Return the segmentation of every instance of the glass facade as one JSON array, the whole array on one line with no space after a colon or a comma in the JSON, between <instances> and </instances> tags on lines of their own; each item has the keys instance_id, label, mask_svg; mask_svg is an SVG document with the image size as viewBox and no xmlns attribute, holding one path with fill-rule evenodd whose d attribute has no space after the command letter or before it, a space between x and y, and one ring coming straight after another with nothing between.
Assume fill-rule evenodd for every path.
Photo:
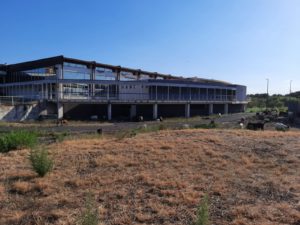
<instances>
[{"instance_id":1,"label":"glass facade","mask_svg":"<svg viewBox=\"0 0 300 225\"><path fill-rule=\"evenodd\" d=\"M108 69L99 67L96 67L95 70L95 80L116 80L116 73L113 72L112 69Z\"/></svg>"},{"instance_id":2,"label":"glass facade","mask_svg":"<svg viewBox=\"0 0 300 225\"><path fill-rule=\"evenodd\" d=\"M91 69L84 65L71 63L64 63L63 70L63 79L76 79L87 80L91 79Z\"/></svg>"},{"instance_id":3,"label":"glass facade","mask_svg":"<svg viewBox=\"0 0 300 225\"><path fill-rule=\"evenodd\" d=\"M122 71L122 68L115 68L111 69L98 66L85 64L64 62L63 64L58 64L54 66L50 66L15 72L10 72L5 75L1 75L1 84L11 84L10 86L4 87L0 87L0 95L5 96L20 96L36 98L54 99L58 97L65 99L83 99L124 100L142 100L183 101L232 101L236 100L236 96L247 91L245 90L236 91L239 86L230 87L222 84L216 84L215 87L201 83L198 85L202 87L197 87L197 82L187 82L184 80L170 80L166 79L162 76L152 77L138 70L135 72Z\"/></svg>"}]
</instances>

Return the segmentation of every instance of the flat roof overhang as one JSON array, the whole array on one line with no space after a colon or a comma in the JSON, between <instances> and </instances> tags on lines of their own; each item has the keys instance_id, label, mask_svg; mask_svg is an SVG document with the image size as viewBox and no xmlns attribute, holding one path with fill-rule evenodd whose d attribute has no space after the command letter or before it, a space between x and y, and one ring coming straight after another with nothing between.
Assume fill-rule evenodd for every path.
<instances>
[{"instance_id":1,"label":"flat roof overhang","mask_svg":"<svg viewBox=\"0 0 300 225\"><path fill-rule=\"evenodd\" d=\"M152 80L148 80L126 81L117 81L111 80L113 81L105 80L91 80L85 79L87 80L75 79L49 79L47 80L26 81L24 82L10 83L0 84L0 87L24 85L38 84L53 83L70 84L74 83L87 84L93 84L110 85L108 84L115 85L141 85L148 86L169 87L180 87L201 88L209 88L233 90L237 90L235 85L230 85L208 84L204 83L188 82L168 82L170 81L160 82L163 81L157 82L152 82Z\"/></svg>"},{"instance_id":2,"label":"flat roof overhang","mask_svg":"<svg viewBox=\"0 0 300 225\"><path fill-rule=\"evenodd\" d=\"M150 76L152 78L162 78L166 80L170 80L188 82L192 82L208 84L208 83L221 85L233 85L233 84L222 81L206 79L202 78L197 78L197 81L192 81L192 78L187 78L165 74L155 72L151 72L139 69L135 69L107 64L100 63L93 61L88 61L71 58L65 57L63 55L47 58L36 60L21 63L6 65L4 69L8 72L15 72L29 70L44 67L48 67L57 65L61 65L66 62L85 65L89 68L101 67L102 68L110 69L114 71L130 72L136 75L142 74Z\"/></svg>"}]
</instances>

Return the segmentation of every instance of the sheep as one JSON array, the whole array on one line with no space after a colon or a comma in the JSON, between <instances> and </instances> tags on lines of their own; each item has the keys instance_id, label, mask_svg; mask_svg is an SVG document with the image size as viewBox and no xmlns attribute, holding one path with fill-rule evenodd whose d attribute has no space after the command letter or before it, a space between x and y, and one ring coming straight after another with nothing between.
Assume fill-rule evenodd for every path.
<instances>
[{"instance_id":1,"label":"sheep","mask_svg":"<svg viewBox=\"0 0 300 225\"><path fill-rule=\"evenodd\" d=\"M190 128L189 124L183 124L182 127L182 129L189 129Z\"/></svg>"},{"instance_id":2,"label":"sheep","mask_svg":"<svg viewBox=\"0 0 300 225\"><path fill-rule=\"evenodd\" d=\"M282 123L276 123L275 125L275 129L278 131L287 131L289 128L289 126Z\"/></svg>"},{"instance_id":3,"label":"sheep","mask_svg":"<svg viewBox=\"0 0 300 225\"><path fill-rule=\"evenodd\" d=\"M247 125L247 129L253 130L257 130L259 129L264 130L264 128L265 122L249 122Z\"/></svg>"},{"instance_id":4,"label":"sheep","mask_svg":"<svg viewBox=\"0 0 300 225\"><path fill-rule=\"evenodd\" d=\"M244 129L244 123L241 122L239 125L240 125L240 129Z\"/></svg>"},{"instance_id":5,"label":"sheep","mask_svg":"<svg viewBox=\"0 0 300 225\"><path fill-rule=\"evenodd\" d=\"M100 129L97 129L97 133L100 135L104 134L103 133L103 132L102 128L98 128Z\"/></svg>"}]
</instances>

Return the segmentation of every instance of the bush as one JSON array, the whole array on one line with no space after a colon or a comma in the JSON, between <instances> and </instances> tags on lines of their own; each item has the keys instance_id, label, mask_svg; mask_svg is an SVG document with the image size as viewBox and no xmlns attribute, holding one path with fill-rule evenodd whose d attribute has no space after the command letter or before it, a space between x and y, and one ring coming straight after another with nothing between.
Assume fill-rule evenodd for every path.
<instances>
[{"instance_id":1,"label":"bush","mask_svg":"<svg viewBox=\"0 0 300 225\"><path fill-rule=\"evenodd\" d=\"M194 225L208 225L210 224L209 217L209 204L208 195L205 195L201 201L197 211L197 217L195 222Z\"/></svg>"},{"instance_id":2,"label":"bush","mask_svg":"<svg viewBox=\"0 0 300 225\"><path fill-rule=\"evenodd\" d=\"M195 129L211 129L216 128L219 126L215 123L211 123L207 124L199 124L194 126Z\"/></svg>"},{"instance_id":3,"label":"bush","mask_svg":"<svg viewBox=\"0 0 300 225\"><path fill-rule=\"evenodd\" d=\"M85 208L80 216L77 224L80 225L98 225L100 221L99 214L98 216L98 211L96 207L93 203L91 194L87 194L85 201Z\"/></svg>"},{"instance_id":4,"label":"bush","mask_svg":"<svg viewBox=\"0 0 300 225\"><path fill-rule=\"evenodd\" d=\"M33 169L40 177L44 177L53 167L53 161L49 156L48 151L45 149L35 149L30 152L29 158Z\"/></svg>"},{"instance_id":5,"label":"bush","mask_svg":"<svg viewBox=\"0 0 300 225\"><path fill-rule=\"evenodd\" d=\"M23 148L30 147L28 148L33 148L37 143L37 137L36 133L27 131L13 131L0 137L0 152L9 152L9 151Z\"/></svg>"}]
</instances>

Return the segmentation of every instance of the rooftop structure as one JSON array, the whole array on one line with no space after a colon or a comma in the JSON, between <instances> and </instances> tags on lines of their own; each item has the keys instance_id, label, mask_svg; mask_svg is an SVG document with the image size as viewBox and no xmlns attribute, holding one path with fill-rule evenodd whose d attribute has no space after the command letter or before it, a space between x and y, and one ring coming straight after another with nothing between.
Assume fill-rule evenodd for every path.
<instances>
[{"instance_id":1,"label":"rooftop structure","mask_svg":"<svg viewBox=\"0 0 300 225\"><path fill-rule=\"evenodd\" d=\"M85 119L95 116L108 119L120 117L131 118L138 116L156 118L160 116L187 116L220 113L231 113L244 111L246 102L246 86L232 84L227 82L200 78L186 78L136 69L99 63L94 61L87 61L59 56L49 58L9 65L0 65L0 99L14 99L14 103L28 104L32 102L39 102L55 105L58 118L64 117L78 119Z\"/></svg>"}]
</instances>

